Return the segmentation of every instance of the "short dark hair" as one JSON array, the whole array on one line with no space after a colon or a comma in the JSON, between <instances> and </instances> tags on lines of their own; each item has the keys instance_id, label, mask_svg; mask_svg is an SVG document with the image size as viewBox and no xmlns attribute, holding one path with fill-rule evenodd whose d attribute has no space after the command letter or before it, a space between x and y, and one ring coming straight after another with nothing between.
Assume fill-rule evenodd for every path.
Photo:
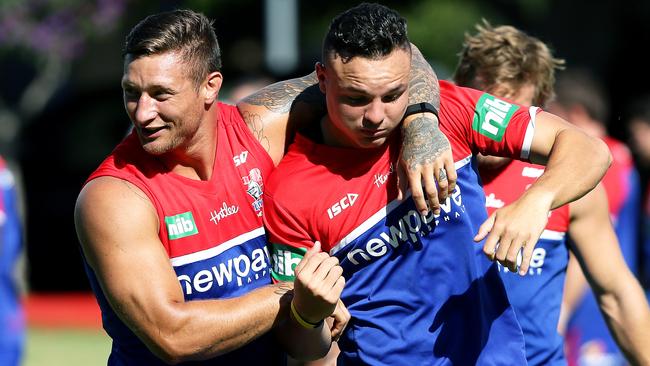
<instances>
[{"instance_id":1,"label":"short dark hair","mask_svg":"<svg viewBox=\"0 0 650 366\"><path fill-rule=\"evenodd\" d=\"M398 47L410 52L410 44L407 34L407 27L406 20L395 11L385 6L374 3L362 3L340 14L332 20L323 42L323 61L332 56L340 56L345 63L355 56L374 59L388 55Z\"/></svg>"},{"instance_id":2,"label":"short dark hair","mask_svg":"<svg viewBox=\"0 0 650 366\"><path fill-rule=\"evenodd\" d=\"M151 15L139 22L130 32L127 36L122 56L131 56L135 58L175 51L179 51L182 60L187 64L189 75L198 87L208 73L221 70L221 54L216 35L211 22L205 15L189 10L180 9Z\"/></svg>"}]
</instances>

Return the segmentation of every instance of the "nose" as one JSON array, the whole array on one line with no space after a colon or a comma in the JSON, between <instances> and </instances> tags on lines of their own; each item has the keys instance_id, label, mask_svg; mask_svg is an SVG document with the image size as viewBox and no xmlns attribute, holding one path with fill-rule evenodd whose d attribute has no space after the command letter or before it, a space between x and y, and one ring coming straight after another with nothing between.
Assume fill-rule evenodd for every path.
<instances>
[{"instance_id":1,"label":"nose","mask_svg":"<svg viewBox=\"0 0 650 366\"><path fill-rule=\"evenodd\" d=\"M364 118L367 124L371 124L373 128L379 125L383 122L385 117L385 113L384 104L381 100L373 100L367 107L365 111Z\"/></svg>"},{"instance_id":2,"label":"nose","mask_svg":"<svg viewBox=\"0 0 650 366\"><path fill-rule=\"evenodd\" d=\"M139 98L136 102L134 113L134 118L136 123L143 124L154 119L157 115L156 102L154 98L151 98L147 93L142 93Z\"/></svg>"}]
</instances>

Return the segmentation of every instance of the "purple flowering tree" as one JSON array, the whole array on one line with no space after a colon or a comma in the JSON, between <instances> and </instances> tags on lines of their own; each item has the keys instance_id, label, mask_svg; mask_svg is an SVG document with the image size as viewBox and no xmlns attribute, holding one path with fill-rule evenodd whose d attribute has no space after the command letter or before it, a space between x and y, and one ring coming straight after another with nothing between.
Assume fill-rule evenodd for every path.
<instances>
[{"instance_id":1,"label":"purple flowering tree","mask_svg":"<svg viewBox=\"0 0 650 366\"><path fill-rule=\"evenodd\" d=\"M18 70L25 74L20 77L9 75L0 76L4 84L0 90L0 153L12 155L8 148L15 139L21 126L30 122L40 113L57 90L70 75L71 61L83 54L85 43L93 37L99 37L113 30L119 19L125 12L127 0L2 0L0 4L0 65L19 64ZM13 82L18 79L22 82Z\"/></svg>"}]
</instances>

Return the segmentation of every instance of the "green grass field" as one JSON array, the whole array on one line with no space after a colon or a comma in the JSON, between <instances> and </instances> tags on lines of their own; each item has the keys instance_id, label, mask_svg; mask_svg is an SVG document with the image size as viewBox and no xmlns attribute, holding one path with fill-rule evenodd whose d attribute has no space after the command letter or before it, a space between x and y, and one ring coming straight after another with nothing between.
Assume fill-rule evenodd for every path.
<instances>
[{"instance_id":1,"label":"green grass field","mask_svg":"<svg viewBox=\"0 0 650 366\"><path fill-rule=\"evenodd\" d=\"M110 339L103 330L64 328L46 328L30 327L28 331L26 349L23 361L23 366L83 366L106 365L107 359L110 352Z\"/></svg>"}]
</instances>

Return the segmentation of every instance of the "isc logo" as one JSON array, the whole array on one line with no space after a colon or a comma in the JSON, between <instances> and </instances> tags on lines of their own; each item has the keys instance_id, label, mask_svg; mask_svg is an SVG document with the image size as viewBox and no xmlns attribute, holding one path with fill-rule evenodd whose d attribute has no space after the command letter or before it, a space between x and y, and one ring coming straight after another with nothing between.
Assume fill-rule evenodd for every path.
<instances>
[{"instance_id":1,"label":"isc logo","mask_svg":"<svg viewBox=\"0 0 650 366\"><path fill-rule=\"evenodd\" d=\"M357 199L358 194L354 193L349 193L337 202L332 205L327 211L329 218L332 219L339 214L344 210L349 207L353 205Z\"/></svg>"}]
</instances>

